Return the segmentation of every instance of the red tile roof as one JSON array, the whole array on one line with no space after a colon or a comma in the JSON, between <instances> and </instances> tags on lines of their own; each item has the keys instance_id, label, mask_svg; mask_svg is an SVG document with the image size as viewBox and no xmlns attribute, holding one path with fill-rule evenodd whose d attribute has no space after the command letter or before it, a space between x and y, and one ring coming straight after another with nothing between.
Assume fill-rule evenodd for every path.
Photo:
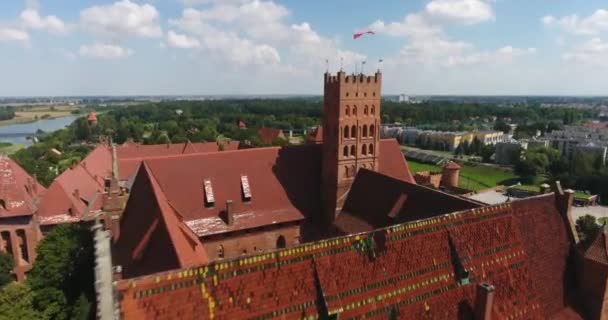
<instances>
[{"instance_id":1,"label":"red tile roof","mask_svg":"<svg viewBox=\"0 0 608 320\"><path fill-rule=\"evenodd\" d=\"M314 143L319 144L323 142L323 133L322 126L317 126L314 130L308 137L308 142L310 143Z\"/></svg>"},{"instance_id":2,"label":"red tile roof","mask_svg":"<svg viewBox=\"0 0 608 320\"><path fill-rule=\"evenodd\" d=\"M386 319L391 312L399 319L454 319L471 318L474 309L476 285L483 281L496 287L491 317L498 319L516 318L533 319L577 319L577 314L567 305L560 289L553 292L546 290L565 286L562 267L567 262L563 255L570 247L563 222L556 207L553 194L534 199L517 201L512 203L454 213L364 233L310 243L289 249L121 281L116 284L120 299L121 312L125 319L196 317L202 319L281 319L323 317L328 313L338 313L341 318ZM534 216L546 223L530 223L526 220ZM546 275L536 273L544 266ZM525 242L533 240L544 241L532 244Z\"/></svg>"},{"instance_id":3,"label":"red tile roof","mask_svg":"<svg viewBox=\"0 0 608 320\"><path fill-rule=\"evenodd\" d=\"M168 268L184 268L209 262L206 253L197 237L180 219L163 194L157 181L150 172L145 164L139 168L138 177L138 184L135 185L129 200L131 210L123 215L122 220L128 224L136 223L139 227L125 230L120 235L115 245L117 249L113 251L115 261L119 261L125 276L162 271Z\"/></svg>"},{"instance_id":4,"label":"red tile roof","mask_svg":"<svg viewBox=\"0 0 608 320\"><path fill-rule=\"evenodd\" d=\"M308 145L282 148L276 147L262 148L214 153L150 158L145 161L169 202L192 230L200 236L204 236L273 224L302 220L306 217L317 216L321 210L320 199L321 145ZM400 180L413 181L405 160L395 140L381 140L379 171L383 174ZM229 226L220 217L227 200L232 200L235 217L235 223ZM205 207L204 203L205 195L203 186L204 180L209 180L213 189L215 205L211 207ZM253 196L251 200L244 199L241 184L241 176L247 176Z\"/></svg>"},{"instance_id":5,"label":"red tile roof","mask_svg":"<svg viewBox=\"0 0 608 320\"><path fill-rule=\"evenodd\" d=\"M193 143L189 141L185 143L171 144L147 145L132 143L126 143L117 147L117 155L120 160L129 159L151 157L173 155L197 153L203 153L220 151L219 144L214 142L204 143ZM224 151L235 150L239 148L239 141L223 141Z\"/></svg>"},{"instance_id":6,"label":"red tile roof","mask_svg":"<svg viewBox=\"0 0 608 320\"><path fill-rule=\"evenodd\" d=\"M259 129L258 134L262 142L269 145L273 143L277 138L283 137L283 131L279 129L271 128L263 128Z\"/></svg>"},{"instance_id":7,"label":"red tile roof","mask_svg":"<svg viewBox=\"0 0 608 320\"><path fill-rule=\"evenodd\" d=\"M305 216L315 214L320 210L319 199L320 173L320 148L313 146L283 148L275 147L171 157L151 158L145 161L170 203L189 226L200 236L251 228L272 224L302 220ZM229 226L220 217L220 213L225 209L226 200L232 200L235 222ZM204 180L210 180L216 204L208 209L204 204L205 195L203 186ZM251 201L244 200L241 183L241 176L247 176L252 194Z\"/></svg>"},{"instance_id":8,"label":"red tile roof","mask_svg":"<svg viewBox=\"0 0 608 320\"><path fill-rule=\"evenodd\" d=\"M605 265L608 265L608 226L603 226L597 233L592 241L584 252L584 257L587 259L598 262Z\"/></svg>"},{"instance_id":9,"label":"red tile roof","mask_svg":"<svg viewBox=\"0 0 608 320\"><path fill-rule=\"evenodd\" d=\"M37 214L43 224L52 224L76 221L87 211L100 211L102 203L101 199L97 199L104 191L105 178L112 176L112 153L110 147L100 144L78 164L64 172L54 180L49 188L50 192L48 196L44 197L41 202ZM164 145L144 145L133 143L126 143L116 148L119 166L119 177L121 181L127 181L133 177L140 165L142 160L148 157L168 155L202 153L209 152L218 152L218 143L187 143ZM229 141L224 144L225 150L238 150L239 142Z\"/></svg>"},{"instance_id":10,"label":"red tile roof","mask_svg":"<svg viewBox=\"0 0 608 320\"><path fill-rule=\"evenodd\" d=\"M6 156L0 155L0 218L28 215L32 215L37 209L39 199L44 195L46 189L42 186L15 162Z\"/></svg>"},{"instance_id":11,"label":"red tile roof","mask_svg":"<svg viewBox=\"0 0 608 320\"><path fill-rule=\"evenodd\" d=\"M423 219L444 214L455 211L481 207L478 203L439 191L371 171L363 169L358 172L342 210L335 221L335 225L339 234L349 234L369 231L394 224Z\"/></svg>"}]
</instances>

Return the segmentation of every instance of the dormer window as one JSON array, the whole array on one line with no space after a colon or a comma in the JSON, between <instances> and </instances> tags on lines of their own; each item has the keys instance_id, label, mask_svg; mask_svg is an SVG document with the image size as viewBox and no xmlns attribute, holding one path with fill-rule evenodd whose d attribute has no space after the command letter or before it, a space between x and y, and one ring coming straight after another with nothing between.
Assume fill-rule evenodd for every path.
<instances>
[{"instance_id":1,"label":"dormer window","mask_svg":"<svg viewBox=\"0 0 608 320\"><path fill-rule=\"evenodd\" d=\"M252 197L252 195L248 178L246 175L242 175L241 178L241 183L243 198L244 201L251 201Z\"/></svg>"},{"instance_id":2,"label":"dormer window","mask_svg":"<svg viewBox=\"0 0 608 320\"><path fill-rule=\"evenodd\" d=\"M204 183L205 203L205 207L213 207L215 202L214 194L212 184L210 180L205 178Z\"/></svg>"}]
</instances>

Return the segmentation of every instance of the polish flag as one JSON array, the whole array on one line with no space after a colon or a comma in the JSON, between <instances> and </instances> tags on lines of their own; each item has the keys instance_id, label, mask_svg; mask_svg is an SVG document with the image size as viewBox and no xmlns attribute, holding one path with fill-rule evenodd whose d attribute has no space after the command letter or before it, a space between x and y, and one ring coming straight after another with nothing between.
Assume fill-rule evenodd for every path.
<instances>
[{"instance_id":1,"label":"polish flag","mask_svg":"<svg viewBox=\"0 0 608 320\"><path fill-rule=\"evenodd\" d=\"M361 32L355 33L353 35L353 39L357 39L366 34L374 35L375 33L376 32L370 30L368 31Z\"/></svg>"}]
</instances>

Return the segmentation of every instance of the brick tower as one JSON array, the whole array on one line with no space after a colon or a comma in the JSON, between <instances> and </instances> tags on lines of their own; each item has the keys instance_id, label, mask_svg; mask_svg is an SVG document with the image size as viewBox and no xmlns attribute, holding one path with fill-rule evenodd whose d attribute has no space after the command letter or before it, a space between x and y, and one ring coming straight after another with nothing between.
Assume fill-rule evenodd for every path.
<instances>
[{"instance_id":1,"label":"brick tower","mask_svg":"<svg viewBox=\"0 0 608 320\"><path fill-rule=\"evenodd\" d=\"M334 75L325 72L324 83L323 151L322 156L322 193L325 217L330 224L342 208L345 199L357 172L361 168L372 170L378 170L379 145L380 137L380 105L382 76L379 71L373 76L367 76L362 74L346 76L345 72L341 71Z\"/></svg>"}]
</instances>

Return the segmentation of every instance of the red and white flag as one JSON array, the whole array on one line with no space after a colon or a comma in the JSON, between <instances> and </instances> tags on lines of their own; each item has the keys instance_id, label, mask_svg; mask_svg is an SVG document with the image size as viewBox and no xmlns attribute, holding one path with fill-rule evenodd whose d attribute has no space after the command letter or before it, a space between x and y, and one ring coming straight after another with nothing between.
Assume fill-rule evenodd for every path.
<instances>
[{"instance_id":1,"label":"red and white flag","mask_svg":"<svg viewBox=\"0 0 608 320\"><path fill-rule=\"evenodd\" d=\"M354 33L353 35L353 39L357 39L366 34L374 35L376 33L373 31L369 30L367 31Z\"/></svg>"}]
</instances>

